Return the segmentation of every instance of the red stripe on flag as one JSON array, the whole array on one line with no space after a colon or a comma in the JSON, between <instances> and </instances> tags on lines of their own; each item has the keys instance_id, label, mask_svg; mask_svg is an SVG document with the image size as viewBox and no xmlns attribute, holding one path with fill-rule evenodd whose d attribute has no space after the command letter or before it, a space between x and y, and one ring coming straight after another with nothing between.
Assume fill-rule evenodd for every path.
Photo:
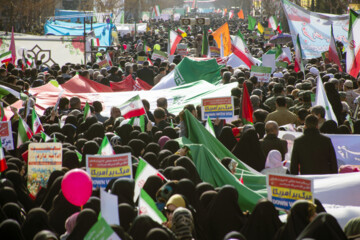
<instances>
[{"instance_id":1,"label":"red stripe on flag","mask_svg":"<svg viewBox=\"0 0 360 240\"><path fill-rule=\"evenodd\" d=\"M171 55L173 55L175 53L176 49L176 48L178 44L181 40L182 38L179 36L177 36L175 40L174 41L174 42L171 47L170 54Z\"/></svg>"},{"instance_id":2,"label":"red stripe on flag","mask_svg":"<svg viewBox=\"0 0 360 240\"><path fill-rule=\"evenodd\" d=\"M126 119L134 117L140 116L145 114L145 109L143 108L138 109L132 110L123 115L124 118Z\"/></svg>"},{"instance_id":3,"label":"red stripe on flag","mask_svg":"<svg viewBox=\"0 0 360 240\"><path fill-rule=\"evenodd\" d=\"M254 63L250 61L250 59L242 52L234 45L232 43L231 47L232 45L232 52L238 57L239 57L250 69L253 64L254 66Z\"/></svg>"},{"instance_id":4,"label":"red stripe on flag","mask_svg":"<svg viewBox=\"0 0 360 240\"><path fill-rule=\"evenodd\" d=\"M0 172L6 171L5 170L8 168L5 157L4 159L1 159L0 162Z\"/></svg>"},{"instance_id":5,"label":"red stripe on flag","mask_svg":"<svg viewBox=\"0 0 360 240\"><path fill-rule=\"evenodd\" d=\"M357 78L358 75L360 71L360 50L359 50L356 55L354 60L349 74L355 78Z\"/></svg>"}]
</instances>

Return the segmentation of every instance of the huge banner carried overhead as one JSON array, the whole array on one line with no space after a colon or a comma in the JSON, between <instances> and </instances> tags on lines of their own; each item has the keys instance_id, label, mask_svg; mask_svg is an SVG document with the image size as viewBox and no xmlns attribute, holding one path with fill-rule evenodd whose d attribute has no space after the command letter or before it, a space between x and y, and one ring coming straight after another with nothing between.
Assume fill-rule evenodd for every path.
<instances>
[{"instance_id":1,"label":"huge banner carried overhead","mask_svg":"<svg viewBox=\"0 0 360 240\"><path fill-rule=\"evenodd\" d=\"M303 58L308 59L320 57L322 52L328 51L330 42L331 25L333 25L335 41L341 41L346 48L348 41L347 36L348 38L349 15L334 15L311 12L287 0L282 0L283 9L286 15L293 40L295 46L297 33L299 35L303 53Z\"/></svg>"}]
</instances>

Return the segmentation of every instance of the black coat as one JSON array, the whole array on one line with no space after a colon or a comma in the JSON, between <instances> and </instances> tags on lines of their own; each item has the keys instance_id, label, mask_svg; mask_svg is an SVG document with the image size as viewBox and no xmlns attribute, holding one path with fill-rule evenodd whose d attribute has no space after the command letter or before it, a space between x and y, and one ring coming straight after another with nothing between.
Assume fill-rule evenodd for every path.
<instances>
[{"instance_id":1,"label":"black coat","mask_svg":"<svg viewBox=\"0 0 360 240\"><path fill-rule=\"evenodd\" d=\"M290 173L296 175L300 172L302 174L328 174L337 173L338 169L335 151L332 143L330 138L323 135L316 129L305 129L304 134L301 136L295 139L292 153L291 160Z\"/></svg>"},{"instance_id":2,"label":"black coat","mask_svg":"<svg viewBox=\"0 0 360 240\"><path fill-rule=\"evenodd\" d=\"M285 140L279 139L276 135L272 134L269 134L264 137L264 138L260 140L260 145L264 153L265 157L267 157L268 153L272 150L277 150L281 153L282 157L282 160L284 160L285 155L288 151L287 145L287 141Z\"/></svg>"}]
</instances>

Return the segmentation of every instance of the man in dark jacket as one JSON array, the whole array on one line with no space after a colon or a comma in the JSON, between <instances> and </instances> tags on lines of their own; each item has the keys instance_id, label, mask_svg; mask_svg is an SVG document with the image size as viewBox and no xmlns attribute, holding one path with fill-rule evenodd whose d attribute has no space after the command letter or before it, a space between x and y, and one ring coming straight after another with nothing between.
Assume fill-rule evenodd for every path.
<instances>
[{"instance_id":1,"label":"man in dark jacket","mask_svg":"<svg viewBox=\"0 0 360 240\"><path fill-rule=\"evenodd\" d=\"M308 115L305 120L305 129L303 135L295 139L292 153L290 169L290 173L295 175L300 174L328 174L337 173L338 169L335 151L332 143L331 139L321 134L318 129L318 118L313 115Z\"/></svg>"},{"instance_id":2,"label":"man in dark jacket","mask_svg":"<svg viewBox=\"0 0 360 240\"><path fill-rule=\"evenodd\" d=\"M288 150L287 145L287 141L278 138L279 129L278 124L274 121L268 121L265 126L266 136L262 139L260 141L260 145L263 151L265 156L267 156L270 151L273 150L277 150L281 153L282 157L282 160L284 160L285 154L286 154Z\"/></svg>"},{"instance_id":3,"label":"man in dark jacket","mask_svg":"<svg viewBox=\"0 0 360 240\"><path fill-rule=\"evenodd\" d=\"M153 86L154 84L154 79L155 75L153 71L150 69L149 68L149 63L148 61L144 61L143 66L143 68L137 71L137 77L146 82L150 85Z\"/></svg>"}]
</instances>

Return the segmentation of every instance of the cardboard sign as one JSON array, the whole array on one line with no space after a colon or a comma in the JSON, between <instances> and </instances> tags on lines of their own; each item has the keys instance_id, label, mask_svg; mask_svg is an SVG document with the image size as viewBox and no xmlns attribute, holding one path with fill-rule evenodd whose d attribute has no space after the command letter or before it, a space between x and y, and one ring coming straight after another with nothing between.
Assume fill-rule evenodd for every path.
<instances>
[{"instance_id":1,"label":"cardboard sign","mask_svg":"<svg viewBox=\"0 0 360 240\"><path fill-rule=\"evenodd\" d=\"M271 75L272 69L271 67L257 66L254 65L251 67L251 71L250 76L256 76L258 78L258 82L269 82Z\"/></svg>"},{"instance_id":2,"label":"cardboard sign","mask_svg":"<svg viewBox=\"0 0 360 240\"><path fill-rule=\"evenodd\" d=\"M270 72L273 73L275 71L276 67L275 58L275 54L266 54L262 56L262 66L267 67L271 67L272 71Z\"/></svg>"},{"instance_id":3,"label":"cardboard sign","mask_svg":"<svg viewBox=\"0 0 360 240\"><path fill-rule=\"evenodd\" d=\"M113 230L110 226L105 220L105 219L101 217L91 228L87 234L85 235L84 240L121 240L118 236Z\"/></svg>"},{"instance_id":4,"label":"cardboard sign","mask_svg":"<svg viewBox=\"0 0 360 240\"><path fill-rule=\"evenodd\" d=\"M102 187L100 190L100 202L101 216L105 219L107 223L112 224L120 225L118 207L118 196L107 192Z\"/></svg>"},{"instance_id":5,"label":"cardboard sign","mask_svg":"<svg viewBox=\"0 0 360 240\"><path fill-rule=\"evenodd\" d=\"M313 202L314 200L313 195L314 189L313 184L313 180L306 179L298 177L293 176L281 175L270 174L266 176L267 186L268 198L274 205L277 209L284 210L289 210L292 206L296 200L307 200Z\"/></svg>"},{"instance_id":6,"label":"cardboard sign","mask_svg":"<svg viewBox=\"0 0 360 240\"><path fill-rule=\"evenodd\" d=\"M184 56L188 54L187 48L187 44L178 44L177 47L177 51L179 55Z\"/></svg>"},{"instance_id":7,"label":"cardboard sign","mask_svg":"<svg viewBox=\"0 0 360 240\"><path fill-rule=\"evenodd\" d=\"M47 182L50 175L53 171L62 169L62 143L30 143L28 150L28 168L27 187L31 195L36 196L41 187L46 187Z\"/></svg>"},{"instance_id":8,"label":"cardboard sign","mask_svg":"<svg viewBox=\"0 0 360 240\"><path fill-rule=\"evenodd\" d=\"M215 118L224 119L229 119L233 118L234 114L234 110L233 97L219 97L215 98L210 98L202 99L202 120L207 120L208 116L211 119L217 119Z\"/></svg>"},{"instance_id":9,"label":"cardboard sign","mask_svg":"<svg viewBox=\"0 0 360 240\"><path fill-rule=\"evenodd\" d=\"M214 47L210 47L211 57L220 57L220 48Z\"/></svg>"},{"instance_id":10,"label":"cardboard sign","mask_svg":"<svg viewBox=\"0 0 360 240\"><path fill-rule=\"evenodd\" d=\"M0 136L3 149L4 148L7 150L13 150L14 148L14 144L12 132L11 121L1 121L0 124Z\"/></svg>"},{"instance_id":11,"label":"cardboard sign","mask_svg":"<svg viewBox=\"0 0 360 240\"><path fill-rule=\"evenodd\" d=\"M269 39L275 35L275 34L272 28L264 28L264 39Z\"/></svg>"},{"instance_id":12,"label":"cardboard sign","mask_svg":"<svg viewBox=\"0 0 360 240\"><path fill-rule=\"evenodd\" d=\"M98 64L100 69L102 68L106 68L108 71L111 67L108 61L109 60L104 59L106 60L103 60L97 63Z\"/></svg>"},{"instance_id":13,"label":"cardboard sign","mask_svg":"<svg viewBox=\"0 0 360 240\"><path fill-rule=\"evenodd\" d=\"M152 59L155 60L158 58L162 60L163 61L167 60L168 58L167 53L157 50L154 49L152 56Z\"/></svg>"},{"instance_id":14,"label":"cardboard sign","mask_svg":"<svg viewBox=\"0 0 360 240\"><path fill-rule=\"evenodd\" d=\"M110 180L114 178L132 178L132 170L131 153L127 153L121 154L106 156L94 155L86 155L86 170L90 175L92 179L94 188L99 187L105 188Z\"/></svg>"},{"instance_id":15,"label":"cardboard sign","mask_svg":"<svg viewBox=\"0 0 360 240\"><path fill-rule=\"evenodd\" d=\"M137 56L137 63L139 64L143 64L147 59L147 57L145 56Z\"/></svg>"},{"instance_id":16,"label":"cardboard sign","mask_svg":"<svg viewBox=\"0 0 360 240\"><path fill-rule=\"evenodd\" d=\"M288 64L287 62L277 61L276 63L276 67L281 68L287 69L285 68L287 68Z\"/></svg>"}]
</instances>

